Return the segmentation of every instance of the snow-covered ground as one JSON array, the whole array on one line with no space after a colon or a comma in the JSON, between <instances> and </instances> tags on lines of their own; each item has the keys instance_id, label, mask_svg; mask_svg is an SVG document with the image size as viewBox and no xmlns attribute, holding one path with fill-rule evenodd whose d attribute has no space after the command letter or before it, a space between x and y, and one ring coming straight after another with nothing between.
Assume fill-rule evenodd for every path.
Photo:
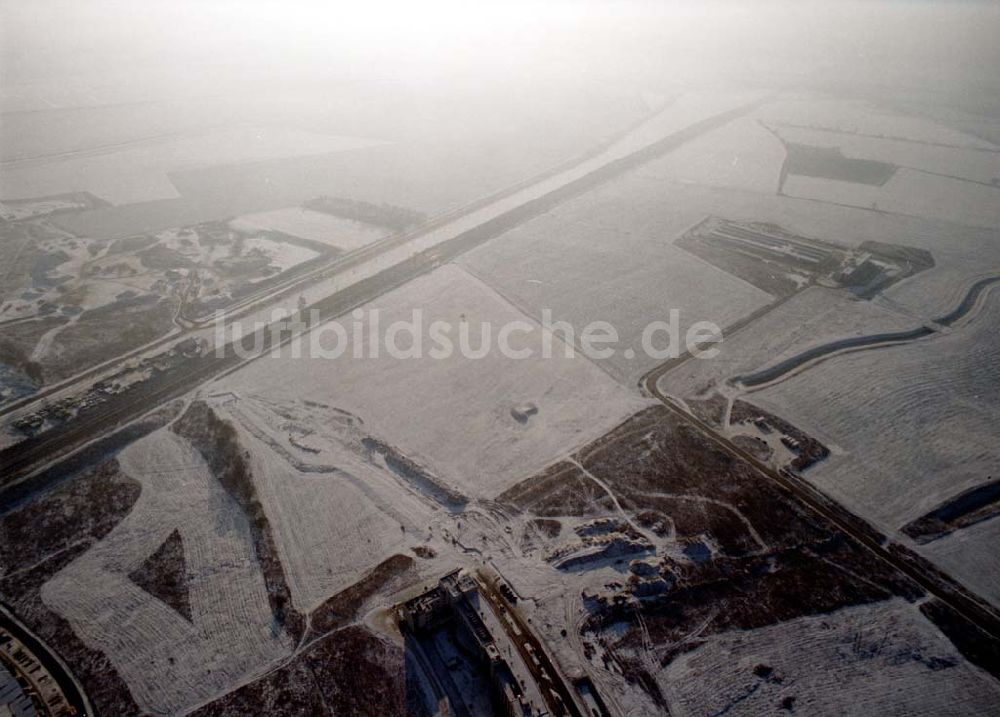
<instances>
[{"instance_id":1,"label":"snow-covered ground","mask_svg":"<svg viewBox=\"0 0 1000 717\"><path fill-rule=\"evenodd\" d=\"M948 146L853 134L836 131L808 129L781 125L775 128L775 133L787 142L820 147L839 148L845 157L874 160L912 169L951 176L988 184L1000 176L1000 148L989 149Z\"/></svg>"},{"instance_id":2,"label":"snow-covered ground","mask_svg":"<svg viewBox=\"0 0 1000 717\"><path fill-rule=\"evenodd\" d=\"M45 215L53 212L85 208L86 204L82 201L63 198L54 198L46 199L42 198L35 201L10 203L0 202L0 218L9 221L15 221Z\"/></svg>"},{"instance_id":3,"label":"snow-covered ground","mask_svg":"<svg viewBox=\"0 0 1000 717\"><path fill-rule=\"evenodd\" d=\"M1000 313L1000 292L993 289L967 320L946 333L903 345L836 356L776 384L748 395L750 400L779 415L833 448L835 454L806 473L809 480L885 530L894 531L965 489L984 483L1000 461L995 428L1000 420L1000 347L996 336ZM979 573L997 573L1000 559L990 548L989 531L976 533L984 538L979 561L966 560L961 550L929 549L956 578L985 589L984 596L1000 603L996 582L977 577Z\"/></svg>"},{"instance_id":4,"label":"snow-covered ground","mask_svg":"<svg viewBox=\"0 0 1000 717\"><path fill-rule=\"evenodd\" d=\"M106 654L126 682L139 705L153 714L167 715L180 712L225 691L287 654L291 647L283 633L275 630L263 577L254 554L249 526L243 512L215 479L199 453L188 442L165 427L130 446L118 456L123 472L143 485L137 506L111 533L41 587L44 604L67 619L83 643ZM134 583L127 575L151 556L176 529L180 534L184 550L191 611L191 622Z\"/></svg>"},{"instance_id":5,"label":"snow-covered ground","mask_svg":"<svg viewBox=\"0 0 1000 717\"><path fill-rule=\"evenodd\" d=\"M948 571L980 595L992 596L1000 602L1000 573L998 568L997 547L1000 543L1000 519L995 518L975 524L926 544L914 548L940 565L947 567Z\"/></svg>"},{"instance_id":6,"label":"snow-covered ground","mask_svg":"<svg viewBox=\"0 0 1000 717\"><path fill-rule=\"evenodd\" d=\"M986 140L926 119L904 115L879 108L864 102L836 99L828 97L803 95L784 97L768 104L759 114L767 123L784 123L803 126L811 129L832 130L844 133L908 140L914 142L946 145L962 148L996 149L996 145Z\"/></svg>"},{"instance_id":7,"label":"snow-covered ground","mask_svg":"<svg viewBox=\"0 0 1000 717\"><path fill-rule=\"evenodd\" d=\"M302 358L293 358L290 350L280 358L263 357L212 386L212 390L258 395L269 400L306 399L323 402L359 416L375 434L471 497L490 497L552 462L559 456L596 437L648 403L624 389L580 353L568 359L558 337L553 338L552 358L542 358L542 328L489 288L456 266L447 265L379 298L362 310L378 309L383 333L394 321L411 321L414 308L423 310L424 358L400 360L387 355L384 343L378 357L354 358L351 345L340 358L309 357L309 338L303 339ZM511 336L512 349L535 347L531 357L521 359L505 358L496 346L499 328L513 321L525 321L531 332ZM450 322L455 351L447 358L433 358L427 329L435 319ZM478 350L485 325L491 326L493 349L482 358L465 358L459 350L461 331L468 331L470 348ZM539 409L523 423L512 416L512 409L530 403ZM353 319L346 316L343 324L349 338L353 332ZM410 346L406 332L397 340L400 347Z\"/></svg>"},{"instance_id":8,"label":"snow-covered ground","mask_svg":"<svg viewBox=\"0 0 1000 717\"><path fill-rule=\"evenodd\" d=\"M686 183L732 187L771 194L777 191L785 152L781 142L752 116L738 119L723 127L687 143L660 159L643 166L637 173L642 176Z\"/></svg>"},{"instance_id":9,"label":"snow-covered ground","mask_svg":"<svg viewBox=\"0 0 1000 717\"><path fill-rule=\"evenodd\" d=\"M727 379L771 365L811 347L847 337L907 329L920 324L918 320L883 307L876 303L857 299L846 291L818 286L813 286L794 296L742 330L726 337L719 346L720 354L711 360L689 360L660 378L659 388L669 394L685 398L701 393L711 386L719 386Z\"/></svg>"},{"instance_id":10,"label":"snow-covered ground","mask_svg":"<svg viewBox=\"0 0 1000 717\"><path fill-rule=\"evenodd\" d=\"M809 472L809 477L882 525L898 527L933 508L945 498L984 481L998 458L993 429L1000 415L1000 344L995 337L1000 316L1000 293L994 290L968 325L908 344L835 356L781 382L748 394L750 400L776 412L813 435L825 436L846 452ZM856 462L851 468L840 463Z\"/></svg>"},{"instance_id":11,"label":"snow-covered ground","mask_svg":"<svg viewBox=\"0 0 1000 717\"><path fill-rule=\"evenodd\" d=\"M759 629L710 636L702 646L676 659L656 678L668 699L671 715L758 715L781 712L783 700L791 699L789 713L815 715L908 715L933 717L991 713L1000 699L1000 686L989 675L968 663L915 606L898 599L886 602L842 609L832 614L806 617Z\"/></svg>"},{"instance_id":12,"label":"snow-covered ground","mask_svg":"<svg viewBox=\"0 0 1000 717\"><path fill-rule=\"evenodd\" d=\"M783 191L790 196L874 209L881 211L937 219L989 228L1000 228L1000 187L987 185L902 168L882 187L830 179L790 175L784 183Z\"/></svg>"},{"instance_id":13,"label":"snow-covered ground","mask_svg":"<svg viewBox=\"0 0 1000 717\"><path fill-rule=\"evenodd\" d=\"M251 236L242 240L246 252L258 252L270 258L271 265L276 267L281 271L285 271L299 264L314 258L320 254L312 249L287 242L277 241L269 237Z\"/></svg>"},{"instance_id":14,"label":"snow-covered ground","mask_svg":"<svg viewBox=\"0 0 1000 717\"><path fill-rule=\"evenodd\" d=\"M220 415L238 427L240 443L249 451L251 472L263 506L274 529L279 555L287 575L294 605L306 613L333 594L356 582L365 572L395 552L408 552L408 542L419 541L433 508L400 486L385 469L363 459L359 453L362 430L334 409L296 402L269 403L255 399L238 397L217 405Z\"/></svg>"},{"instance_id":15,"label":"snow-covered ground","mask_svg":"<svg viewBox=\"0 0 1000 717\"><path fill-rule=\"evenodd\" d=\"M114 204L123 204L160 199L176 198L178 194L169 176L169 172L219 165L356 150L384 144L381 140L340 136L275 127L237 127L134 143L104 151L85 151L35 160L12 161L0 177L0 195L7 199L30 198L77 191L87 191Z\"/></svg>"},{"instance_id":16,"label":"snow-covered ground","mask_svg":"<svg viewBox=\"0 0 1000 717\"><path fill-rule=\"evenodd\" d=\"M707 209L665 199L634 198L616 183L583 196L497 238L461 258L460 263L536 319L548 308L553 319L570 322L579 333L591 320L609 321L621 339L613 355L599 363L627 386L634 387L638 378L663 360L642 350L642 333L652 321L669 321L671 310L678 310L681 345L688 328L698 321L710 321L723 328L773 300L769 294L673 245L675 239L709 213ZM658 350L667 347L666 333L656 332L653 343ZM630 359L624 352L630 349L635 353Z\"/></svg>"},{"instance_id":17,"label":"snow-covered ground","mask_svg":"<svg viewBox=\"0 0 1000 717\"><path fill-rule=\"evenodd\" d=\"M309 240L317 241L344 252L354 250L366 245L386 235L388 231L383 229L324 213L298 207L293 207L271 211L245 215L231 222L233 228L244 231L272 230Z\"/></svg>"}]
</instances>

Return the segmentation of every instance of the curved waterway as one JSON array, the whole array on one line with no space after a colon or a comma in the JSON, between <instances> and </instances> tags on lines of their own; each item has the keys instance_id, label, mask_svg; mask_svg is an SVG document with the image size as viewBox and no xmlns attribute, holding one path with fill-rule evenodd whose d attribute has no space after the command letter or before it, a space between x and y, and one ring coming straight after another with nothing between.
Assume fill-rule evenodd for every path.
<instances>
[{"instance_id":1,"label":"curved waterway","mask_svg":"<svg viewBox=\"0 0 1000 717\"><path fill-rule=\"evenodd\" d=\"M910 330L895 332L884 332L876 334L841 339L813 347L773 365L752 373L734 377L732 381L747 387L755 387L775 381L807 364L835 353L862 349L872 347L907 343L937 333L937 329L927 326L921 326ZM937 325L950 327L971 312L984 292L992 285L1000 281L1000 275L981 279L972 285L960 303L949 313L932 321Z\"/></svg>"}]
</instances>

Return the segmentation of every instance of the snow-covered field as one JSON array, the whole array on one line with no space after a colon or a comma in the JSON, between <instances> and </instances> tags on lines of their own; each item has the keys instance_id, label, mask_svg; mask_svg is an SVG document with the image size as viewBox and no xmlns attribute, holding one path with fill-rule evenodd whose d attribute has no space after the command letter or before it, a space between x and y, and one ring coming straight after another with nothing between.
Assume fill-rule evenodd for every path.
<instances>
[{"instance_id":1,"label":"snow-covered field","mask_svg":"<svg viewBox=\"0 0 1000 717\"><path fill-rule=\"evenodd\" d=\"M685 92L627 135L610 146L606 151L610 156L622 156L640 149L684 128L715 115L728 111L763 97L765 93L753 90L739 91L709 91Z\"/></svg>"},{"instance_id":2,"label":"snow-covered field","mask_svg":"<svg viewBox=\"0 0 1000 717\"><path fill-rule=\"evenodd\" d=\"M604 362L615 376L631 384L659 361L647 359L637 341L649 321L664 319L671 308L680 309L683 327L699 320L711 320L723 328L770 301L769 295L673 245L675 238L710 214L737 221L768 222L808 237L848 247L870 240L928 249L935 255L935 268L892 286L886 293L892 302L885 304L915 324L947 312L965 289L993 265L1000 267L1000 237L995 231L939 221L887 214L782 196L771 196L736 189L681 184L648 175L644 167L625 178L595 190L487 243L458 261L528 313L539 318L543 309L551 309L553 316L580 326L595 319L609 320L618 330L624 347L631 342L638 355L629 361L620 351ZM870 313L877 326L892 324L877 317L884 312L872 307L852 307L850 312ZM864 323L860 317L850 330L862 330Z\"/></svg>"},{"instance_id":3,"label":"snow-covered field","mask_svg":"<svg viewBox=\"0 0 1000 717\"><path fill-rule=\"evenodd\" d=\"M875 300L890 307L910 312L926 321L945 315L957 307L972 285L980 279L1000 274L1000 240L977 247L971 247L965 251L935 250L934 255L936 265L918 275L892 286Z\"/></svg>"},{"instance_id":4,"label":"snow-covered field","mask_svg":"<svg viewBox=\"0 0 1000 717\"><path fill-rule=\"evenodd\" d=\"M277 241L269 237L253 236L243 239L243 246L247 253L259 253L268 257L272 265L282 272L318 256L318 252L306 247L282 241Z\"/></svg>"},{"instance_id":5,"label":"snow-covered field","mask_svg":"<svg viewBox=\"0 0 1000 717\"><path fill-rule=\"evenodd\" d=\"M407 552L407 542L416 540L426 526L432 507L401 488L389 473L359 456L361 431L336 410L297 402L270 403L256 399L240 397L217 406L218 413L238 427L241 444L249 451L251 471L264 508L275 533L279 555L289 581L293 603L302 612L308 612L330 596L357 581L361 575L394 552ZM289 461L289 457L300 459L298 467Z\"/></svg>"},{"instance_id":6,"label":"snow-covered field","mask_svg":"<svg viewBox=\"0 0 1000 717\"><path fill-rule=\"evenodd\" d=\"M621 342L613 356L601 360L601 365L623 382L633 387L638 378L662 360L645 353L641 345L642 332L651 321L669 321L671 310L678 310L681 343L688 328L698 321L711 321L723 328L773 299L770 295L673 245L673 241L710 211L708 202L701 206L643 196L638 198L622 189L615 183L561 206L551 212L493 240L461 258L459 262L533 317L541 319L543 310L550 309L554 320L569 321L578 332L592 320L608 321L617 331ZM666 335L660 331L653 342L658 349L666 346ZM628 348L635 352L633 359L624 354Z\"/></svg>"},{"instance_id":7,"label":"snow-covered field","mask_svg":"<svg viewBox=\"0 0 1000 717\"><path fill-rule=\"evenodd\" d=\"M771 365L811 347L843 338L912 328L921 322L872 302L856 299L846 291L818 286L813 286L794 296L742 330L725 338L719 346L720 354L711 360L689 360L660 378L659 388L669 394L685 398L701 393L711 386L718 386L727 379Z\"/></svg>"},{"instance_id":8,"label":"snow-covered field","mask_svg":"<svg viewBox=\"0 0 1000 717\"><path fill-rule=\"evenodd\" d=\"M237 127L124 145L107 151L84 151L37 160L22 160L11 163L0 176L0 195L6 199L20 199L80 191L87 191L114 204L124 204L151 200L175 198L178 194L169 176L170 172L227 164L356 150L383 144L380 140L332 135L273 127Z\"/></svg>"},{"instance_id":9,"label":"snow-covered field","mask_svg":"<svg viewBox=\"0 0 1000 717\"><path fill-rule=\"evenodd\" d=\"M492 497L516 481L548 465L559 456L596 437L648 403L623 388L582 355L567 359L557 336L550 359L541 357L541 326L530 321L531 332L512 336L512 348L524 348L519 339L525 335L535 349L528 359L505 358L497 348L497 332L505 323L528 319L503 298L456 266L447 265L381 297L363 309L379 309L382 330L396 321L411 321L413 308L423 309L425 353L433 346L425 334L433 320L451 321L455 350L449 358L395 359L386 355L384 345L378 358L353 359L351 346L340 358L305 357L309 353L304 345L301 357L262 358L214 385L213 390L259 395L266 400L306 399L325 403L359 416L372 432L471 497ZM459 350L461 324L466 323L470 348L478 349L484 324L492 326L493 348L484 358L464 358ZM511 410L532 403L538 410L523 423L514 417ZM345 317L344 328L353 333L353 319ZM410 346L405 332L396 345Z\"/></svg>"},{"instance_id":10,"label":"snow-covered field","mask_svg":"<svg viewBox=\"0 0 1000 717\"><path fill-rule=\"evenodd\" d=\"M631 383L658 362L647 360L637 344L643 327L650 321L664 318L670 308L679 308L684 326L705 318L724 327L767 302L768 295L674 246L673 241L692 225L711 214L739 221L771 222L801 235L852 247L864 241L878 241L931 249L938 264L931 272L949 271L948 281L934 281L921 291L924 274L890 288L889 295L898 298L900 310L913 312L929 306L929 299L959 277L964 285L984 271L983 262L995 258L1000 263L999 243L994 232L951 224L738 190L679 184L649 173L654 164L590 193L492 241L459 261L533 316L540 316L543 308L551 309L554 317L580 325L596 318L608 320L618 329L625 345L632 341L638 357L629 361L620 352L605 361L617 377ZM969 255L977 255L977 264L968 263Z\"/></svg>"},{"instance_id":11,"label":"snow-covered field","mask_svg":"<svg viewBox=\"0 0 1000 717\"><path fill-rule=\"evenodd\" d=\"M1000 602L1000 571L997 567L997 547L1000 543L1000 519L995 518L972 525L924 545L917 546L917 550L930 559L947 568L952 575L958 578L978 594L992 597Z\"/></svg>"},{"instance_id":12,"label":"snow-covered field","mask_svg":"<svg viewBox=\"0 0 1000 717\"><path fill-rule=\"evenodd\" d=\"M105 653L126 681L139 706L153 714L176 714L215 696L287 654L291 647L281 631L275 631L264 580L253 551L249 526L243 512L212 475L200 454L184 439L164 428L130 446L118 456L124 473L142 483L142 493L132 512L106 537L46 583L40 593L45 604L68 620L83 643ZM191 614L191 622L126 577L164 543L175 529L183 540Z\"/></svg>"},{"instance_id":13,"label":"snow-covered field","mask_svg":"<svg viewBox=\"0 0 1000 717\"><path fill-rule=\"evenodd\" d=\"M932 717L991 713L1000 699L1000 687L989 675L967 662L947 639L922 616L917 607L898 599L888 602L842 609L832 614L806 617L756 630L714 635L697 649L676 659L657 677L673 715L759 715L779 712L783 701L791 698L789 713L815 715L907 715ZM754 674L758 665L773 670L767 674Z\"/></svg>"},{"instance_id":14,"label":"snow-covered field","mask_svg":"<svg viewBox=\"0 0 1000 717\"><path fill-rule=\"evenodd\" d=\"M989 184L995 178L1000 177L1000 148L989 149L945 146L824 130L805 129L800 127L778 126L774 130L783 140L799 144L840 149L845 157L875 160L917 170L951 176Z\"/></svg>"},{"instance_id":15,"label":"snow-covered field","mask_svg":"<svg viewBox=\"0 0 1000 717\"><path fill-rule=\"evenodd\" d=\"M790 174L783 183L783 193L796 197L991 228L1000 228L1000 187L994 183L1000 178L1000 148L986 140L926 119L904 116L858 102L803 97L782 99L766 104L757 113L761 123L785 142L840 150L844 157L879 161L898 166L895 174L883 187L816 177Z\"/></svg>"},{"instance_id":16,"label":"snow-covered field","mask_svg":"<svg viewBox=\"0 0 1000 717\"><path fill-rule=\"evenodd\" d=\"M1000 188L902 168L882 187L830 179L790 175L784 183L783 192L791 196L890 212L991 228L1000 228Z\"/></svg>"},{"instance_id":17,"label":"snow-covered field","mask_svg":"<svg viewBox=\"0 0 1000 717\"><path fill-rule=\"evenodd\" d=\"M15 221L40 216L54 212L85 208L85 203L64 198L53 198L49 199L41 199L31 202L19 203L10 203L0 202L0 218L9 221Z\"/></svg>"},{"instance_id":18,"label":"snow-covered field","mask_svg":"<svg viewBox=\"0 0 1000 717\"><path fill-rule=\"evenodd\" d=\"M889 214L783 196L772 196L730 189L677 184L641 177L641 171L587 196L595 207L615 199L619 211L627 215L637 227L627 227L633 234L640 229L650 233L658 227L665 227L661 235L670 242L684 230L671 231L691 217L698 217L683 229L709 214L736 221L773 223L799 235L851 248L865 241L875 241L925 249L931 252L935 261L935 267L891 286L885 293L897 308L929 320L951 310L972 283L983 275L1000 270L1000 231L933 219ZM629 240L620 227L615 241ZM503 236L492 244L503 242Z\"/></svg>"},{"instance_id":19,"label":"snow-covered field","mask_svg":"<svg viewBox=\"0 0 1000 717\"><path fill-rule=\"evenodd\" d=\"M995 428L1000 420L1000 343L996 329L1000 323L1000 291L990 291L977 311L950 332L905 345L836 356L782 382L750 394L750 400L779 415L830 446L835 454L808 472L806 476L824 490L886 530L893 531L965 489L986 482L1000 459ZM980 563L961 558L962 551L935 549L943 567L970 584L983 584L977 573L998 571L1000 559L983 545ZM1000 592L995 584L985 585L987 598L1000 602Z\"/></svg>"},{"instance_id":20,"label":"snow-covered field","mask_svg":"<svg viewBox=\"0 0 1000 717\"><path fill-rule=\"evenodd\" d=\"M297 207L291 207L267 212L245 215L231 222L233 228L245 231L272 230L309 240L317 241L342 251L352 251L368 244L386 235L387 230L323 213Z\"/></svg>"},{"instance_id":21,"label":"snow-covered field","mask_svg":"<svg viewBox=\"0 0 1000 717\"><path fill-rule=\"evenodd\" d=\"M962 148L996 149L996 145L986 140L926 119L898 114L863 102L837 99L819 96L784 97L768 104L759 114L767 123L784 123L816 129L886 138L904 139L916 142L946 145Z\"/></svg>"},{"instance_id":22,"label":"snow-covered field","mask_svg":"<svg viewBox=\"0 0 1000 717\"><path fill-rule=\"evenodd\" d=\"M684 145L660 159L643 166L637 173L642 176L686 183L732 187L766 193L777 192L785 152L781 142L753 117L744 117Z\"/></svg>"}]
</instances>

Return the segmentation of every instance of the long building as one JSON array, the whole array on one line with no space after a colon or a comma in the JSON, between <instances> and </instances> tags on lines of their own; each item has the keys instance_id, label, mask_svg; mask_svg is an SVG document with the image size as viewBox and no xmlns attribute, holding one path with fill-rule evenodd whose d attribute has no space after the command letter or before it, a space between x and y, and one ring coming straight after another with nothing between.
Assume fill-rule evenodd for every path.
<instances>
[{"instance_id":1,"label":"long building","mask_svg":"<svg viewBox=\"0 0 1000 717\"><path fill-rule=\"evenodd\" d=\"M400 618L402 625L416 635L426 635L453 623L459 630L467 643L475 646L477 656L488 672L492 703L496 714L512 717L541 717L550 713L543 708L538 708L529 701L511 666L502 656L496 640L478 612L478 587L474 579L461 569L444 576L435 587L403 604L400 610Z\"/></svg>"}]
</instances>

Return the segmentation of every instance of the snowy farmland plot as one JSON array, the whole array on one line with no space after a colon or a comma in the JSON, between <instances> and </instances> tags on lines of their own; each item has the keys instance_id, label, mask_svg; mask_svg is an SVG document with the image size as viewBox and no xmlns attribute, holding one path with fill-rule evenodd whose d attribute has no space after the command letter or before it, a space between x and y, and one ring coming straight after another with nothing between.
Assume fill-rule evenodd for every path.
<instances>
[{"instance_id":1,"label":"snowy farmland plot","mask_svg":"<svg viewBox=\"0 0 1000 717\"><path fill-rule=\"evenodd\" d=\"M372 242L387 234L386 230L312 210L295 207L242 216L231 223L234 228L245 231L270 230L312 241L323 243L341 252L353 251Z\"/></svg>"},{"instance_id":2,"label":"snowy farmland plot","mask_svg":"<svg viewBox=\"0 0 1000 717\"><path fill-rule=\"evenodd\" d=\"M750 400L782 416L832 447L833 455L805 475L819 487L887 531L895 531L964 490L985 482L993 474L999 458L994 426L999 422L1000 348L996 335L1000 316L1000 294L994 288L962 323L943 333L903 345L836 356L776 384L750 394ZM985 540L975 541L954 536L945 540L962 542L964 551L931 548L944 562L942 567L995 602L1000 602L1000 593L994 580L998 560L987 530L978 532Z\"/></svg>"},{"instance_id":3,"label":"snowy farmland plot","mask_svg":"<svg viewBox=\"0 0 1000 717\"><path fill-rule=\"evenodd\" d=\"M818 286L813 286L798 294L739 331L729 335L719 348L721 353L710 361L688 360L659 379L659 387L666 393L682 398L689 398L723 385L726 380L777 362L812 347L835 339L910 328L920 321L881 306L877 303L857 299L845 291Z\"/></svg>"},{"instance_id":4,"label":"snowy farmland plot","mask_svg":"<svg viewBox=\"0 0 1000 717\"><path fill-rule=\"evenodd\" d=\"M982 184L902 168L883 186L879 187L831 179L797 176L789 176L782 189L789 196L874 209L887 212L917 216L991 228L1000 227L1000 187Z\"/></svg>"},{"instance_id":5,"label":"snowy farmland plot","mask_svg":"<svg viewBox=\"0 0 1000 717\"><path fill-rule=\"evenodd\" d=\"M284 633L275 630L264 580L254 555L247 518L213 476L201 455L185 439L164 428L129 446L119 457L123 474L143 484L137 505L106 537L48 581L40 592L45 605L67 619L84 644L107 655L142 708L153 714L174 714L195 706L286 655L292 647ZM172 606L129 578L176 533L182 546L179 561L167 567L181 575L175 580L182 598Z\"/></svg>"},{"instance_id":6,"label":"snowy farmland plot","mask_svg":"<svg viewBox=\"0 0 1000 717\"><path fill-rule=\"evenodd\" d=\"M136 143L98 153L86 152L53 158L15 161L4 171L0 184L0 195L10 200L70 192L87 191L116 205L178 197L177 192L169 177L170 172L224 164L260 161L268 159L358 150L382 144L379 140L338 136L276 128L238 127L233 129L215 130L178 137Z\"/></svg>"},{"instance_id":7,"label":"snowy farmland plot","mask_svg":"<svg viewBox=\"0 0 1000 717\"><path fill-rule=\"evenodd\" d=\"M366 571L394 553L406 552L409 541L415 540L426 525L433 506L400 488L389 471L367 457L363 448L364 426L353 416L313 402L272 402L226 395L216 409L220 416L238 427L240 442L250 454L250 468L264 509L276 534L278 553L287 574L293 603L302 612L309 612L333 594L351 585Z\"/></svg>"},{"instance_id":8,"label":"snowy farmland plot","mask_svg":"<svg viewBox=\"0 0 1000 717\"><path fill-rule=\"evenodd\" d=\"M904 115L881 108L869 103L814 95L810 96L785 96L770 103L760 111L761 118L769 124L812 130L829 131L853 135L899 140L928 145L939 145L965 149L995 150L997 146L987 140L953 128L944 124L919 117Z\"/></svg>"},{"instance_id":9,"label":"snowy farmland plot","mask_svg":"<svg viewBox=\"0 0 1000 717\"><path fill-rule=\"evenodd\" d=\"M946 715L987 714L1000 698L1000 689L988 675L968 663L942 635L923 617L915 606L898 599L878 604L844 608L829 615L806 617L752 631L726 633L709 637L700 646L676 660L658 677L668 696L671 715L713 714L758 715L782 708L789 712L822 715L868 714Z\"/></svg>"},{"instance_id":10,"label":"snowy farmland plot","mask_svg":"<svg viewBox=\"0 0 1000 717\"><path fill-rule=\"evenodd\" d=\"M651 321L668 321L671 309L679 311L681 337L697 321L711 321L723 328L773 300L768 294L673 245L674 239L705 216L696 206L632 199L613 188L594 191L487 243L461 259L460 263L534 318L542 318L542 310L549 309L554 320L566 321L580 328L597 319L609 322L618 332L621 345L612 357L600 360L605 369L628 386L634 385L640 376L661 361L641 350L642 332ZM662 335L656 341L657 349L667 346ZM633 358L625 357L626 348L635 352Z\"/></svg>"},{"instance_id":11,"label":"snowy farmland plot","mask_svg":"<svg viewBox=\"0 0 1000 717\"><path fill-rule=\"evenodd\" d=\"M854 248L869 240L925 250L932 254L934 266L889 287L878 300L887 300L902 312L927 320L946 313L961 299L968 287L978 279L997 272L1000 262L1000 230L935 219L889 214L783 196L770 196L727 189L677 184L642 176L640 171L590 196L595 204L607 196L624 197L632 207L631 220L654 228L657 220L672 231L675 217L714 216L741 222L771 223L796 234L846 248ZM676 238L696 222L692 222L670 238Z\"/></svg>"},{"instance_id":12,"label":"snowy farmland plot","mask_svg":"<svg viewBox=\"0 0 1000 717\"><path fill-rule=\"evenodd\" d=\"M862 106L833 104L826 116L817 113L817 103L802 106L798 115L794 103L777 103L763 107L761 121L791 152L782 171L781 194L813 200L991 228L1000 227L1000 148L987 141L924 120L895 116ZM873 180L873 172L882 174Z\"/></svg>"},{"instance_id":13,"label":"snowy farmland plot","mask_svg":"<svg viewBox=\"0 0 1000 717\"><path fill-rule=\"evenodd\" d=\"M1000 3L967 0L514 2L232 3L3 0L0 7L0 670L0 717L722 717L1000 717L1000 17ZM5 704L14 686L41 698L25 715Z\"/></svg>"},{"instance_id":14,"label":"snowy farmland plot","mask_svg":"<svg viewBox=\"0 0 1000 717\"><path fill-rule=\"evenodd\" d=\"M651 174L645 166L626 177L561 206L543 216L497 238L460 259L460 263L532 316L540 317L543 309L550 309L554 318L580 325L595 319L607 320L617 328L623 344L636 350L636 358L626 359L621 351L602 362L614 376L630 384L660 362L646 357L638 343L643 329L650 321L666 319L670 308L679 310L684 328L702 319L714 322L723 329L776 298L674 245L680 235L710 215L735 221L771 223L796 233L850 249L870 240L929 250L935 258L935 270L954 265L948 275L964 274L966 282L984 271L967 263L970 252L1000 260L995 231L942 222L890 215L781 196L770 196L727 188L682 184ZM929 302L931 293L920 292L922 275L895 284L887 293L901 298L903 311L917 311L918 296ZM927 292L940 285L936 280L929 283Z\"/></svg>"},{"instance_id":15,"label":"snowy farmland plot","mask_svg":"<svg viewBox=\"0 0 1000 717\"><path fill-rule=\"evenodd\" d=\"M510 359L494 349L482 358L464 358L458 349L458 327L451 334L456 349L450 358L397 359L389 357L354 359L350 350L337 359L301 357L261 358L219 383L218 390L257 395L270 400L304 399L319 401L360 417L372 433L439 477L445 484L472 497L491 497L515 481L548 464L564 452L597 435L645 404L580 354L568 359L557 335L552 359L543 359L539 348L527 359ZM379 309L382 329L397 321L411 321L413 308L423 309L425 330L434 319L471 327L469 345L474 349L480 348L480 326L488 321L495 331L506 322L525 321L534 329L529 335L540 342L541 328L502 297L455 265L447 265L381 297L363 310ZM514 414L525 406L533 406L520 421ZM409 340L404 334L397 345L407 347ZM350 329L350 316L344 326Z\"/></svg>"},{"instance_id":16,"label":"snowy farmland plot","mask_svg":"<svg viewBox=\"0 0 1000 717\"><path fill-rule=\"evenodd\" d=\"M683 146L665 156L642 167L637 173L641 176L684 183L729 187L764 193L777 193L785 152L781 142L754 117L750 116L738 119Z\"/></svg>"},{"instance_id":17,"label":"snowy farmland plot","mask_svg":"<svg viewBox=\"0 0 1000 717\"><path fill-rule=\"evenodd\" d=\"M1000 147L967 147L918 142L857 134L832 130L817 130L779 124L774 126L773 134L785 142L809 146L839 149L845 157L877 161L928 173L943 175L957 179L989 184L1000 175Z\"/></svg>"}]
</instances>

